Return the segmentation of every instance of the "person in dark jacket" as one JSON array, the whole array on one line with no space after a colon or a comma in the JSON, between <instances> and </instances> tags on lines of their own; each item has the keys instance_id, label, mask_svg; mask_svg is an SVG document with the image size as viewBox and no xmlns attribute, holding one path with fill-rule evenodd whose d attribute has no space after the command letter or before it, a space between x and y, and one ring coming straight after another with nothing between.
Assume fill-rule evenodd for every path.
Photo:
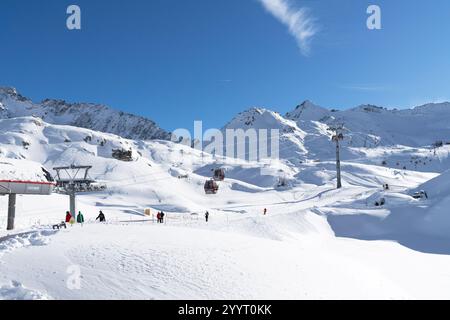
<instances>
[{"instance_id":1,"label":"person in dark jacket","mask_svg":"<svg viewBox=\"0 0 450 320\"><path fill-rule=\"evenodd\" d=\"M160 218L160 223L164 223L164 220L165 214L162 210L160 214L161 220Z\"/></svg>"},{"instance_id":2,"label":"person in dark jacket","mask_svg":"<svg viewBox=\"0 0 450 320\"><path fill-rule=\"evenodd\" d=\"M157 214L157 223L161 223L161 214L159 211Z\"/></svg>"},{"instance_id":3,"label":"person in dark jacket","mask_svg":"<svg viewBox=\"0 0 450 320\"><path fill-rule=\"evenodd\" d=\"M101 210L97 218L95 219L98 220L101 222L106 222L106 220L105 216Z\"/></svg>"},{"instance_id":4,"label":"person in dark jacket","mask_svg":"<svg viewBox=\"0 0 450 320\"><path fill-rule=\"evenodd\" d=\"M82 224L84 223L84 217L82 213L81 212L80 210L77 217L77 223Z\"/></svg>"},{"instance_id":5,"label":"person in dark jacket","mask_svg":"<svg viewBox=\"0 0 450 320\"><path fill-rule=\"evenodd\" d=\"M70 222L72 218L72 216L70 212L68 210L66 213L65 221L66 223L70 223Z\"/></svg>"},{"instance_id":6,"label":"person in dark jacket","mask_svg":"<svg viewBox=\"0 0 450 320\"><path fill-rule=\"evenodd\" d=\"M206 210L205 217L206 222L210 221L209 220L209 212L207 211Z\"/></svg>"}]
</instances>

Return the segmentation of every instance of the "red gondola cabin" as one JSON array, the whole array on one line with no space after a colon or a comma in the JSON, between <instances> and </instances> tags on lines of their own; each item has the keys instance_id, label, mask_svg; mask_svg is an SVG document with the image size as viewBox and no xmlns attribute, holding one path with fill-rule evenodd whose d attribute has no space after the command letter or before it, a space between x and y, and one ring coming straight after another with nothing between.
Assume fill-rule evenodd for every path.
<instances>
[{"instance_id":1,"label":"red gondola cabin","mask_svg":"<svg viewBox=\"0 0 450 320\"><path fill-rule=\"evenodd\" d=\"M204 189L206 194L217 194L218 190L219 190L219 186L218 185L215 181L211 179L212 180L208 180L205 182Z\"/></svg>"}]
</instances>

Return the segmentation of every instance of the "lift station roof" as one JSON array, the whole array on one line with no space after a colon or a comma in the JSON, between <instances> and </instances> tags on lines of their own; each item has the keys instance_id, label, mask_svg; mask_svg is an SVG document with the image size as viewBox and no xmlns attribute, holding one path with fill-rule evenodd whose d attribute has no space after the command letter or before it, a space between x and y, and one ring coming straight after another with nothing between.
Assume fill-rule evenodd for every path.
<instances>
[{"instance_id":1,"label":"lift station roof","mask_svg":"<svg viewBox=\"0 0 450 320\"><path fill-rule=\"evenodd\" d=\"M0 195L13 194L23 194L46 195L51 194L55 185L56 185L50 173L40 164L32 161L0 158Z\"/></svg>"}]
</instances>

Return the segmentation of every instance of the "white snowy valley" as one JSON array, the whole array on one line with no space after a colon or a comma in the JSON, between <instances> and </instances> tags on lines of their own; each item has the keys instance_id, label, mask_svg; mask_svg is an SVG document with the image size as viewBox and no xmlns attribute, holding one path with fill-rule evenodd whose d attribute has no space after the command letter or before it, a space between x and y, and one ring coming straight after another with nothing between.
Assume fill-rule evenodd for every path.
<instances>
[{"instance_id":1,"label":"white snowy valley","mask_svg":"<svg viewBox=\"0 0 450 320\"><path fill-rule=\"evenodd\" d=\"M53 231L52 226L64 220L69 207L69 196L57 193L47 196L17 195L15 230L6 232L8 197L0 195L0 299L450 299L450 103L432 104L406 110L388 110L373 106L363 106L344 111L332 111L306 102L284 116L266 109L253 108L238 115L223 128L280 129L280 160L253 162L220 157L164 140L169 135L149 120L119 113L101 106L98 112L87 112L93 105L66 105L62 102L33 103L8 87L0 90L0 180L29 180L37 178L27 176L27 168L42 165L54 175L54 166L91 165L90 178L107 185L107 190L77 195L77 211L84 213L85 223ZM336 190L335 146L327 129L334 122L343 122L345 129L341 152L343 189ZM224 169L226 178L219 182L218 194L205 194L204 184L218 167ZM79 267L81 283L77 290L68 285L74 266ZM113 156L113 150L131 150L131 162ZM165 224L156 223L154 215L159 211L165 211ZM106 214L106 224L96 221L100 209ZM429 197L412 197L422 189ZM145 209L151 209L152 216L144 215ZM209 222L205 221L205 211L210 213Z\"/></svg>"}]
</instances>

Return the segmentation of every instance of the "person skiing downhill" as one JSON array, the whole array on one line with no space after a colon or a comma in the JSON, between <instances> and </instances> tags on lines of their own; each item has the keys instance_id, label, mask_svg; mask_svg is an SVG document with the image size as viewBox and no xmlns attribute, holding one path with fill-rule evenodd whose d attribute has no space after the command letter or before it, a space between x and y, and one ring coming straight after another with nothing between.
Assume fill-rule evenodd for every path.
<instances>
[{"instance_id":1,"label":"person skiing downhill","mask_svg":"<svg viewBox=\"0 0 450 320\"><path fill-rule=\"evenodd\" d=\"M71 219L72 219L72 216L70 212L68 211L66 211L66 215L65 220L66 223L70 223Z\"/></svg>"},{"instance_id":2,"label":"person skiing downhill","mask_svg":"<svg viewBox=\"0 0 450 320\"><path fill-rule=\"evenodd\" d=\"M80 210L77 217L77 223L82 224L84 223L84 217L82 213L81 212Z\"/></svg>"},{"instance_id":3,"label":"person skiing downhill","mask_svg":"<svg viewBox=\"0 0 450 320\"><path fill-rule=\"evenodd\" d=\"M267 208L264 208L264 215L268 214L267 213Z\"/></svg>"},{"instance_id":4,"label":"person skiing downhill","mask_svg":"<svg viewBox=\"0 0 450 320\"><path fill-rule=\"evenodd\" d=\"M206 222L210 221L209 220L209 212L207 211L206 210L205 217Z\"/></svg>"},{"instance_id":5,"label":"person skiing downhill","mask_svg":"<svg viewBox=\"0 0 450 320\"><path fill-rule=\"evenodd\" d=\"M101 222L106 222L106 220L105 216L101 210L97 218L95 219L98 220Z\"/></svg>"}]
</instances>

